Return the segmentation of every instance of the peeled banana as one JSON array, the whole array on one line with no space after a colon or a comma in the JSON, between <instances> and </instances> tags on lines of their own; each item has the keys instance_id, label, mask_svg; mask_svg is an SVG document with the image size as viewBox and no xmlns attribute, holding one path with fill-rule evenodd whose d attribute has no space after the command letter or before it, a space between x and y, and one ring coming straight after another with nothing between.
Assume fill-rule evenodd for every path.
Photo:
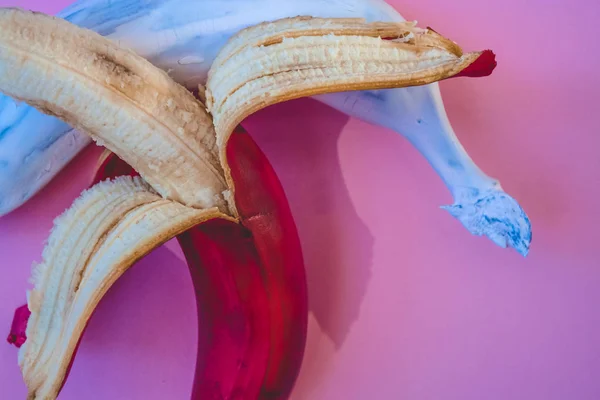
<instances>
[{"instance_id":1,"label":"peeled banana","mask_svg":"<svg viewBox=\"0 0 600 400\"><path fill-rule=\"evenodd\" d=\"M234 35L211 69L205 91L206 105L144 58L95 33L55 17L14 9L0 9L0 91L71 124L111 151L101 157L98 178L55 223L39 265L34 266L28 301L29 315L25 332L13 332L13 338L26 338L19 351L19 361L30 399L56 399L66 378L83 331L101 297L126 269L153 249L176 236L184 249L195 284L213 305L213 340L208 363L198 362L193 398L286 398L290 393L301 364L306 336L307 311L306 282L296 227L276 175L258 149L238 125L246 116L268 105L307 95L345 90L421 85L463 73L470 76L490 60L484 52L464 53L457 45L430 30L420 30L413 24L369 24L364 21L305 17L283 19L248 28Z\"/></svg>"}]
</instances>

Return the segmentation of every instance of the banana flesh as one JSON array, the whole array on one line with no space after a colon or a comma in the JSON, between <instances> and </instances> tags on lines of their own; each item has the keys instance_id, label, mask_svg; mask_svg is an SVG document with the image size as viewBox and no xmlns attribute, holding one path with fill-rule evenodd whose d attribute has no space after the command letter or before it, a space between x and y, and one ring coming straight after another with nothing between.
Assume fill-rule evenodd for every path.
<instances>
[{"instance_id":1,"label":"banana flesh","mask_svg":"<svg viewBox=\"0 0 600 400\"><path fill-rule=\"evenodd\" d=\"M187 90L173 81L166 73L132 52L121 48L115 43L91 31L80 28L59 18L15 9L0 9L0 85L4 93L30 104L45 113L59 117L74 127L88 134L98 143L113 151L133 167L164 197L197 208L219 207L223 211L227 211L224 193L226 186L217 156L213 124L203 105Z\"/></svg>"},{"instance_id":2,"label":"banana flesh","mask_svg":"<svg viewBox=\"0 0 600 400\"><path fill-rule=\"evenodd\" d=\"M227 218L215 208L202 210L195 209L163 198L153 191L141 178L119 177L112 181L101 182L83 193L66 212L56 219L54 228L44 250L42 263L34 267L32 278L33 288L28 297L28 306L31 311L26 333L28 339L19 350L19 363L29 391L29 398L55 398L58 394L70 361L86 324L99 301L117 279L133 264L156 247L193 226L213 218Z\"/></svg>"},{"instance_id":3,"label":"banana flesh","mask_svg":"<svg viewBox=\"0 0 600 400\"><path fill-rule=\"evenodd\" d=\"M99 183L84 193L57 221L44 251L42 263L34 268L32 280L34 287L28 297L28 306L32 313L27 328L27 340L20 350L19 361L31 398L56 398L68 370L68 366L88 319L103 295L122 273L140 258L169 239L208 219L221 218L235 221L234 183L227 163L226 146L234 127L248 115L271 104L303 96L341 91L421 85L456 75L478 58L481 53L463 54L457 45L432 31L417 28L411 23L386 23L366 24L363 20L322 19L306 17L290 18L249 28L236 35L219 55L210 72L206 91L200 90L207 103L207 108L188 91L144 59L101 36L54 17L13 9L1 9L0 14L0 91L64 120L113 152L140 173L141 178L119 178Z\"/></svg>"}]
</instances>

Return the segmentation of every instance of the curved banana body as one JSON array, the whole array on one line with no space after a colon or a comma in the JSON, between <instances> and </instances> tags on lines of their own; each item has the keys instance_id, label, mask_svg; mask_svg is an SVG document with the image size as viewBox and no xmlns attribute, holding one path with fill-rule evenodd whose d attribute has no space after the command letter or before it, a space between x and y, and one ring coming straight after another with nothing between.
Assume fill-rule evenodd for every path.
<instances>
[{"instance_id":1,"label":"curved banana body","mask_svg":"<svg viewBox=\"0 0 600 400\"><path fill-rule=\"evenodd\" d=\"M405 19L384 0L161 0L124 0L117 2L105 0L79 0L57 15L74 24L97 32L134 51L168 73L177 82L191 89L206 83L208 72L216 56L232 35L244 28L261 22L300 15L341 18L365 18L368 22L377 21L401 22ZM425 156L454 196L455 204L445 208L473 234L486 236L502 247L510 246L525 255L528 251L531 239L530 222L518 203L503 191L498 181L484 174L471 159L460 144L446 116L438 85L431 85L394 89L333 93L313 96L318 100L348 115L401 133ZM8 97L0 95L0 215L6 214L21 205L48 183L68 162L90 142L89 138L58 119L41 113L26 104L18 104Z\"/></svg>"}]
</instances>

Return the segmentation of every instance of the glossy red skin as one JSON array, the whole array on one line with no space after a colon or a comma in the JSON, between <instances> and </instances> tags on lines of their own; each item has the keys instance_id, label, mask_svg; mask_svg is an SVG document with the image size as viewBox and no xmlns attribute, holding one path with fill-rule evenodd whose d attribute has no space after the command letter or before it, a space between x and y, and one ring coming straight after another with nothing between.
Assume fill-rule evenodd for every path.
<instances>
[{"instance_id":1,"label":"glossy red skin","mask_svg":"<svg viewBox=\"0 0 600 400\"><path fill-rule=\"evenodd\" d=\"M304 354L308 314L306 279L300 243L295 224L283 189L271 165L253 140L242 128L238 127L229 140L226 151L235 187L235 199L241 224L219 219L211 220L198 225L177 237L187 260L196 292L199 320L199 345L192 400L233 399L286 399L290 395L299 372ZM139 175L131 167L114 155L110 155L101 165L91 184L121 175ZM67 372L67 377L74 359L74 354Z\"/></svg>"},{"instance_id":2,"label":"glossy red skin","mask_svg":"<svg viewBox=\"0 0 600 400\"><path fill-rule=\"evenodd\" d=\"M226 148L228 161L235 186L235 197L236 205L242 224L252 232L257 251L263 264L271 316L269 361L260 397L262 399L285 399L290 395L300 369L305 347L308 312L306 278L301 247L294 220L283 189L275 172L267 159L250 136L239 128L232 135Z\"/></svg>"},{"instance_id":3,"label":"glossy red skin","mask_svg":"<svg viewBox=\"0 0 600 400\"><path fill-rule=\"evenodd\" d=\"M492 50L485 50L476 60L467 67L452 77L483 77L491 75L497 65L496 57Z\"/></svg>"},{"instance_id":4,"label":"glossy red skin","mask_svg":"<svg viewBox=\"0 0 600 400\"><path fill-rule=\"evenodd\" d=\"M214 219L201 224L179 236L178 240L186 257L196 293L198 312L198 353L192 395L192 399L256 399L260 391L268 360L269 340L269 318L266 289L261 273L262 267L255 248L251 233L239 224L220 219Z\"/></svg>"}]
</instances>

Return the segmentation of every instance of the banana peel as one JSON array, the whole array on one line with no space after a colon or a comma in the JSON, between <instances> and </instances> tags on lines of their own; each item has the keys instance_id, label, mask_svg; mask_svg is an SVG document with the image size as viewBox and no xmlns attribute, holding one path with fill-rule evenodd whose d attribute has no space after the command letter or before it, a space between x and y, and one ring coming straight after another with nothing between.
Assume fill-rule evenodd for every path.
<instances>
[{"instance_id":1,"label":"banana peel","mask_svg":"<svg viewBox=\"0 0 600 400\"><path fill-rule=\"evenodd\" d=\"M220 53L210 71L206 88L200 87L201 100L170 79L168 75L134 53L97 34L52 16L15 9L0 9L0 91L65 121L108 149L100 160L93 184L56 221L39 265L34 266L26 310L19 308L9 340L20 346L19 361L30 399L54 399L60 394L87 323L98 303L121 274L167 240L176 237L185 253L199 301L209 313L211 343L204 357L198 357L192 398L288 398L303 360L308 310L305 272L296 227L281 184L265 156L239 124L251 113L281 101L322 93L421 85L457 76L486 76L496 67L491 51L463 53L459 46L430 29L421 29L410 23L366 23L361 20L298 17L263 23L239 32Z\"/></svg>"}]
</instances>

